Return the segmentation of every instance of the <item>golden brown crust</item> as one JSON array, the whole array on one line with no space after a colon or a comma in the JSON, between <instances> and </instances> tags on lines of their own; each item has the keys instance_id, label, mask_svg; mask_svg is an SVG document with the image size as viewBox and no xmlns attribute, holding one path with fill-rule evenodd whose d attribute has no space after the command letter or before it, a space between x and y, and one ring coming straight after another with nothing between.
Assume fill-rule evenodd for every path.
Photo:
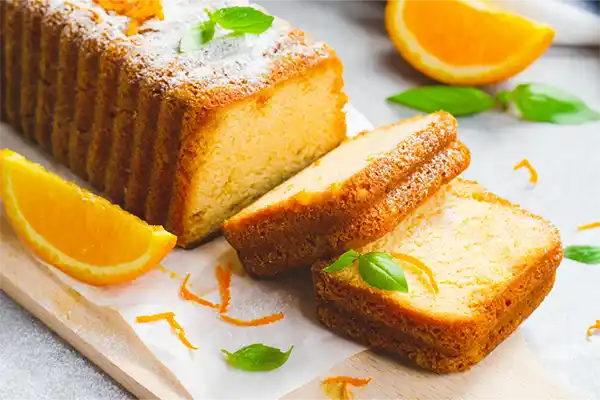
<instances>
[{"instance_id":1,"label":"golden brown crust","mask_svg":"<svg viewBox=\"0 0 600 400\"><path fill-rule=\"evenodd\" d=\"M22 4L17 1L7 2L4 16L5 22L5 57L2 61L6 64L6 97L2 99L5 109L7 120L10 124L18 130L20 130L20 120L19 115L20 103L21 59L22 29L23 15Z\"/></svg>"},{"instance_id":2,"label":"golden brown crust","mask_svg":"<svg viewBox=\"0 0 600 400\"><path fill-rule=\"evenodd\" d=\"M20 64L22 69L21 74L20 113L21 128L26 138L33 139L35 128L35 115L37 96L37 88L40 77L40 67L39 63L40 55L40 47L41 25L42 18L47 9L47 4L41 1L37 1L30 4L29 12L23 13L22 51Z\"/></svg>"},{"instance_id":3,"label":"golden brown crust","mask_svg":"<svg viewBox=\"0 0 600 400\"><path fill-rule=\"evenodd\" d=\"M500 318L496 324L491 325L479 342L471 343L457 352L454 348L446 349L436 344L427 343L404 332L396 330L362 315L350 312L340 307L334 302L318 298L317 307L317 316L324 325L337 332L353 339L376 350L382 350L410 360L423 368L440 373L449 373L467 370L480 361L492 351L504 340L511 335L524 320L536 309L553 287L556 271L552 271L539 282L537 286ZM433 330L437 327L426 326L427 329Z\"/></svg>"},{"instance_id":4,"label":"golden brown crust","mask_svg":"<svg viewBox=\"0 0 600 400\"><path fill-rule=\"evenodd\" d=\"M472 304L473 314L463 317L427 312L407 304L402 307L383 291L365 286L353 286L337 279L334 274L328 274L321 271L331 262L321 262L314 265L312 270L315 289L319 297L336 303L338 307L342 308L357 315L362 315L398 331L405 332L430 344L436 344L461 351L472 343L480 341L489 329L507 310L513 303L517 303L539 283L543 278L557 269L562 259L563 251L557 230L546 222L552 243L548 249L532 249L532 253L523 266L514 266L521 272L512 278L509 284L502 284L500 293L496 287L490 287L490 294L482 293L481 300ZM516 206L503 204L516 212L543 221L540 217L535 216Z\"/></svg>"},{"instance_id":5,"label":"golden brown crust","mask_svg":"<svg viewBox=\"0 0 600 400\"><path fill-rule=\"evenodd\" d=\"M320 259L334 257L351 248L357 248L383 236L394 229L401 220L420 204L432 195L443 185L458 175L468 167L470 160L470 153L464 144L452 141L448 147L420 166L403 181L398 183L383 196L367 206L357 210L355 214L324 218L321 223L326 224L327 231L323 232L323 226L314 227L312 232L306 232L301 229L296 230L294 225L291 230L266 238L275 237L274 241L265 241L261 247L242 248L238 253L241 262L248 273L257 277L271 277L296 267L315 263ZM229 232L225 228L225 234L228 239Z\"/></svg>"}]
</instances>

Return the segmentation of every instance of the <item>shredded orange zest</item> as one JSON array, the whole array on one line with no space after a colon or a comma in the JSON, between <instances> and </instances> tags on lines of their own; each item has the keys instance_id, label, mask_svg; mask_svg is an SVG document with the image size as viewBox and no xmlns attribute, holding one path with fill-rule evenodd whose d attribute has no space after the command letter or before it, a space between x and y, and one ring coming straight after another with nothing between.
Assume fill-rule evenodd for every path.
<instances>
[{"instance_id":1,"label":"shredded orange zest","mask_svg":"<svg viewBox=\"0 0 600 400\"><path fill-rule=\"evenodd\" d=\"M349 400L353 399L354 396L351 393L348 388L348 384L349 383L346 382L342 383L342 400Z\"/></svg>"},{"instance_id":2,"label":"shredded orange zest","mask_svg":"<svg viewBox=\"0 0 600 400\"><path fill-rule=\"evenodd\" d=\"M578 230L585 230L589 229L598 228L600 227L600 222L595 222L587 224L578 226Z\"/></svg>"},{"instance_id":3,"label":"shredded orange zest","mask_svg":"<svg viewBox=\"0 0 600 400\"><path fill-rule=\"evenodd\" d=\"M185 336L185 332L182 326L175 320L175 316L174 312L166 312L153 315L145 315L136 317L136 323L144 323L153 322L161 320L166 320L174 331L181 342L188 348L193 350L197 350L198 348L192 345L189 341Z\"/></svg>"},{"instance_id":4,"label":"shredded orange zest","mask_svg":"<svg viewBox=\"0 0 600 400\"><path fill-rule=\"evenodd\" d=\"M242 326L246 327L255 326L260 326L265 325L276 322L284 318L284 314L282 312L263 317L258 319L250 320L242 320L225 315L221 314L220 317L223 321L230 323L237 326Z\"/></svg>"},{"instance_id":5,"label":"shredded orange zest","mask_svg":"<svg viewBox=\"0 0 600 400\"><path fill-rule=\"evenodd\" d=\"M129 17L130 21L126 31L126 35L129 36L135 35L138 31L139 26L151 19L155 18L159 20L164 20L164 15L161 0L93 0L107 11L113 11L118 14Z\"/></svg>"},{"instance_id":6,"label":"shredded orange zest","mask_svg":"<svg viewBox=\"0 0 600 400\"><path fill-rule=\"evenodd\" d=\"M162 313L153 315L149 315L137 316L136 318L136 322L139 323L144 323L153 322L157 321L174 317L175 314L172 312L164 312L166 313Z\"/></svg>"},{"instance_id":7,"label":"shredded orange zest","mask_svg":"<svg viewBox=\"0 0 600 400\"><path fill-rule=\"evenodd\" d=\"M592 330L596 329L600 329L600 320L596 320L595 324L591 325L587 330L587 336L590 337L592 336Z\"/></svg>"},{"instance_id":8,"label":"shredded orange zest","mask_svg":"<svg viewBox=\"0 0 600 400\"><path fill-rule=\"evenodd\" d=\"M359 378L344 376L336 376L334 377L330 377L324 380L321 384L343 383L347 383L353 386L361 387L366 385L371 382L372 378Z\"/></svg>"},{"instance_id":9,"label":"shredded orange zest","mask_svg":"<svg viewBox=\"0 0 600 400\"><path fill-rule=\"evenodd\" d=\"M197 350L198 348L192 345L189 341L185 336L185 331L181 325L175 320L174 315L173 315L166 319L167 320L171 327L176 333L181 342L188 348L192 350Z\"/></svg>"},{"instance_id":10,"label":"shredded orange zest","mask_svg":"<svg viewBox=\"0 0 600 400\"><path fill-rule=\"evenodd\" d=\"M509 206L512 204L510 202L504 199L499 197L496 195L489 192L474 192L471 194L471 198L478 201L491 203L494 204L498 204L502 205ZM468 196L461 196L463 197L467 197L468 199Z\"/></svg>"},{"instance_id":11,"label":"shredded orange zest","mask_svg":"<svg viewBox=\"0 0 600 400\"><path fill-rule=\"evenodd\" d=\"M186 285L190 277L188 273L182 284L180 288L180 295L183 299L192 301L197 303L201 305L217 309L219 309L219 305L203 299L188 290Z\"/></svg>"},{"instance_id":12,"label":"shredded orange zest","mask_svg":"<svg viewBox=\"0 0 600 400\"><path fill-rule=\"evenodd\" d=\"M530 174L530 178L529 182L534 184L538 182L538 174L535 168L532 166L527 158L524 158L523 160L518 163L514 166L514 170L520 169L521 168L525 168L529 170Z\"/></svg>"},{"instance_id":13,"label":"shredded orange zest","mask_svg":"<svg viewBox=\"0 0 600 400\"><path fill-rule=\"evenodd\" d=\"M394 252L390 254L395 258L405 261L413 265L425 273L428 277L432 288L435 293L439 293L439 288L435 279L433 273L429 267L428 267L422 262L416 258L407 254Z\"/></svg>"},{"instance_id":14,"label":"shredded orange zest","mask_svg":"<svg viewBox=\"0 0 600 400\"><path fill-rule=\"evenodd\" d=\"M218 266L216 270L216 277L219 284L219 288L221 299L221 303L219 311L222 314L227 312L230 304L231 296L230 285L231 287L232 270L229 264L225 267Z\"/></svg>"}]
</instances>

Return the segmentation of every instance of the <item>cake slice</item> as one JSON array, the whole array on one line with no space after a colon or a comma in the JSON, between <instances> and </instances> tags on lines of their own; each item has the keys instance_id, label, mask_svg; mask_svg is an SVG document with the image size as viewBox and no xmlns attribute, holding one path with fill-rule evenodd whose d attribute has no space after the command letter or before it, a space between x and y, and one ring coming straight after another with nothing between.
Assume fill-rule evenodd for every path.
<instances>
[{"instance_id":1,"label":"cake slice","mask_svg":"<svg viewBox=\"0 0 600 400\"><path fill-rule=\"evenodd\" d=\"M343 270L328 273L323 270L332 262L318 262L313 267L313 277L318 303L319 318L327 326L367 345L406 357L422 367L439 372L451 372L467 369L478 362L514 331L540 303L551 289L563 253L558 231L546 221L488 192L477 183L455 179L415 210L389 234L374 242L356 249L359 253L378 252L407 254L417 259L431 270L432 278L413 264L401 261L409 288L408 293L378 289L366 283L358 271L357 261Z\"/></svg>"},{"instance_id":2,"label":"cake slice","mask_svg":"<svg viewBox=\"0 0 600 400\"><path fill-rule=\"evenodd\" d=\"M223 227L225 237L236 250L243 265L250 274L259 277L269 277L297 267L310 265L320 259L340 254L350 247L367 244L394 229L398 222L442 185L457 176L469 165L470 157L467 148L456 140L457 121L449 114L441 112L402 121L368 132L349 140L226 222Z\"/></svg>"}]
</instances>

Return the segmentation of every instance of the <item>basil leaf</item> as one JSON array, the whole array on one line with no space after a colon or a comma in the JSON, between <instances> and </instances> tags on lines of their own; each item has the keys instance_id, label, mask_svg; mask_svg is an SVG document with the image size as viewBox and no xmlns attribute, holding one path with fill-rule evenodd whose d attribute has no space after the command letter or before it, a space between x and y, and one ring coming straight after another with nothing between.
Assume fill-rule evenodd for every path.
<instances>
[{"instance_id":1,"label":"basil leaf","mask_svg":"<svg viewBox=\"0 0 600 400\"><path fill-rule=\"evenodd\" d=\"M511 100L519 111L523 119L531 121L544 122L548 122L558 124L580 124L586 122L600 120L600 113L590 108L580 99L560 89L544 84L520 84L513 91L508 94L508 99Z\"/></svg>"},{"instance_id":2,"label":"basil leaf","mask_svg":"<svg viewBox=\"0 0 600 400\"><path fill-rule=\"evenodd\" d=\"M583 263L588 264L600 264L600 246L575 245L573 246L569 246L564 249L564 256L569 259Z\"/></svg>"},{"instance_id":3,"label":"basil leaf","mask_svg":"<svg viewBox=\"0 0 600 400\"><path fill-rule=\"evenodd\" d=\"M248 33L253 34L259 34L265 32L272 24L275 18L251 7L241 6L233 6L235 7L221 8L211 15L211 19L222 27L233 31L240 34Z\"/></svg>"},{"instance_id":4,"label":"basil leaf","mask_svg":"<svg viewBox=\"0 0 600 400\"><path fill-rule=\"evenodd\" d=\"M359 257L359 272L364 281L375 288L393 291L408 292L408 285L403 270L390 254L379 252L372 252L364 254Z\"/></svg>"},{"instance_id":5,"label":"basil leaf","mask_svg":"<svg viewBox=\"0 0 600 400\"><path fill-rule=\"evenodd\" d=\"M413 88L388 98L389 101L403 105L424 112L434 112L443 110L457 117L467 115L479 113L494 107L496 103L495 99L485 92L473 87L459 87L443 86L426 86L417 88Z\"/></svg>"},{"instance_id":6,"label":"basil leaf","mask_svg":"<svg viewBox=\"0 0 600 400\"><path fill-rule=\"evenodd\" d=\"M353 262L359 258L360 254L354 250L351 249L345 253L340 256L336 261L322 271L329 273L339 271L347 267L353 263Z\"/></svg>"},{"instance_id":7,"label":"basil leaf","mask_svg":"<svg viewBox=\"0 0 600 400\"><path fill-rule=\"evenodd\" d=\"M212 20L208 20L188 30L181 40L180 39L179 52L182 53L197 50L201 48L205 44L209 42L214 38L215 30L215 24Z\"/></svg>"},{"instance_id":8,"label":"basil leaf","mask_svg":"<svg viewBox=\"0 0 600 400\"><path fill-rule=\"evenodd\" d=\"M283 365L288 359L292 351L293 345L287 352L283 352L279 349L261 344L253 344L242 348L233 353L223 350L222 351L227 357L227 363L237 369L248 371L268 371L276 369Z\"/></svg>"}]
</instances>

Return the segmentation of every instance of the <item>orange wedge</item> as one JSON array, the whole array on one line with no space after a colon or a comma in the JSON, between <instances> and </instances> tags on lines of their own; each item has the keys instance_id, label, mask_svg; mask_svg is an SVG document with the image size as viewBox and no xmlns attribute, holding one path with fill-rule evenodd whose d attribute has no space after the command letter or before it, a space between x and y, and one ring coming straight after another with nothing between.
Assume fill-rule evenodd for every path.
<instances>
[{"instance_id":1,"label":"orange wedge","mask_svg":"<svg viewBox=\"0 0 600 400\"><path fill-rule=\"evenodd\" d=\"M554 36L554 30L547 26L495 7L481 0L440 0L436 1L416 0L389 0L386 7L385 21L390 38L403 57L418 70L440 82L459 85L480 85L493 83L505 80L519 73L536 60L550 45Z\"/></svg>"},{"instance_id":2,"label":"orange wedge","mask_svg":"<svg viewBox=\"0 0 600 400\"><path fill-rule=\"evenodd\" d=\"M152 226L105 200L47 171L42 167L27 160L15 152L5 149L0 151L0 192L7 215L17 233L38 257L76 279L94 285L104 285L128 282L140 276L159 263L175 245L177 238L160 227Z\"/></svg>"}]
</instances>

